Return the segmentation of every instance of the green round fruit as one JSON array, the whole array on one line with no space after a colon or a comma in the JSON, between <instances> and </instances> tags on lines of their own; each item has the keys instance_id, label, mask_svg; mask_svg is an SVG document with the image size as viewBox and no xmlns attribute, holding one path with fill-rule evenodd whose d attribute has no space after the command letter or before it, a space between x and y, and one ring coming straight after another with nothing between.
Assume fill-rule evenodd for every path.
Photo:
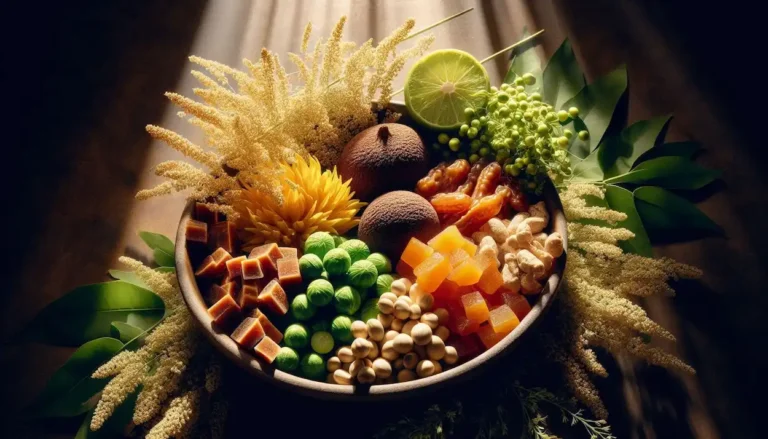
<instances>
[{"instance_id":1,"label":"green round fruit","mask_svg":"<svg viewBox=\"0 0 768 439\"><path fill-rule=\"evenodd\" d=\"M297 323L289 325L284 332L284 336L283 340L286 346L295 349L302 349L308 345L309 341L309 333L307 329L304 325Z\"/></svg>"},{"instance_id":2,"label":"green round fruit","mask_svg":"<svg viewBox=\"0 0 768 439\"><path fill-rule=\"evenodd\" d=\"M331 250L335 248L335 243L333 238L328 232L315 232L308 237L304 244L304 254L314 254L321 258L322 258Z\"/></svg>"},{"instance_id":3,"label":"green round fruit","mask_svg":"<svg viewBox=\"0 0 768 439\"><path fill-rule=\"evenodd\" d=\"M334 340L332 335L328 332L323 331L319 331L314 333L311 338L311 346L313 350L319 354L326 354L333 350L334 344Z\"/></svg>"},{"instance_id":4,"label":"green round fruit","mask_svg":"<svg viewBox=\"0 0 768 439\"><path fill-rule=\"evenodd\" d=\"M371 319L376 319L379 312L378 305L378 298L373 298L368 300L362 305L361 318L360 320L366 322Z\"/></svg>"},{"instance_id":5,"label":"green round fruit","mask_svg":"<svg viewBox=\"0 0 768 439\"><path fill-rule=\"evenodd\" d=\"M373 263L376 268L379 275L389 273L392 271L392 265L390 259L386 256L381 253L371 253L367 258L367 260Z\"/></svg>"},{"instance_id":6,"label":"green round fruit","mask_svg":"<svg viewBox=\"0 0 768 439\"><path fill-rule=\"evenodd\" d=\"M358 239L351 239L342 243L338 248L346 250L350 257L353 263L359 260L365 259L370 255L370 251L367 245L362 241Z\"/></svg>"},{"instance_id":7,"label":"green round fruit","mask_svg":"<svg viewBox=\"0 0 768 439\"><path fill-rule=\"evenodd\" d=\"M331 332L335 340L336 340L340 343L350 343L353 339L351 331L351 325L353 321L349 316L344 315L340 315L333 319L331 326Z\"/></svg>"},{"instance_id":8,"label":"green round fruit","mask_svg":"<svg viewBox=\"0 0 768 439\"><path fill-rule=\"evenodd\" d=\"M333 235L334 243L335 243L335 247L338 247L343 243L347 241L347 238L337 235Z\"/></svg>"},{"instance_id":9,"label":"green round fruit","mask_svg":"<svg viewBox=\"0 0 768 439\"><path fill-rule=\"evenodd\" d=\"M299 357L297 352L293 349L289 347L281 347L281 348L275 360L276 369L287 372L292 372L297 370L299 366Z\"/></svg>"},{"instance_id":10,"label":"green round fruit","mask_svg":"<svg viewBox=\"0 0 768 439\"><path fill-rule=\"evenodd\" d=\"M310 319L315 314L316 310L315 305L310 302L306 294L300 294L295 297L291 303L290 308L292 316L297 320L301 321L305 321Z\"/></svg>"},{"instance_id":11,"label":"green round fruit","mask_svg":"<svg viewBox=\"0 0 768 439\"><path fill-rule=\"evenodd\" d=\"M325 365L322 357L315 353L309 353L302 358L300 364L302 375L313 380L322 380L326 374Z\"/></svg>"},{"instance_id":12,"label":"green round fruit","mask_svg":"<svg viewBox=\"0 0 768 439\"><path fill-rule=\"evenodd\" d=\"M328 280L322 279L316 279L309 284L306 291L306 296L311 304L319 307L327 305L333 300L334 294L334 289L332 284Z\"/></svg>"},{"instance_id":13,"label":"green round fruit","mask_svg":"<svg viewBox=\"0 0 768 439\"><path fill-rule=\"evenodd\" d=\"M322 260L318 255L309 253L302 256L299 260L299 267L302 278L306 280L319 278L324 270Z\"/></svg>"},{"instance_id":14,"label":"green round fruit","mask_svg":"<svg viewBox=\"0 0 768 439\"><path fill-rule=\"evenodd\" d=\"M347 272L347 279L351 285L360 289L365 289L375 285L378 274L378 272L375 265L371 261L365 260L360 260L352 264Z\"/></svg>"},{"instance_id":15,"label":"green round fruit","mask_svg":"<svg viewBox=\"0 0 768 439\"><path fill-rule=\"evenodd\" d=\"M361 302L360 294L357 289L350 286L343 286L335 290L334 299L335 308L339 313L352 315L360 308Z\"/></svg>"},{"instance_id":16,"label":"green round fruit","mask_svg":"<svg viewBox=\"0 0 768 439\"><path fill-rule=\"evenodd\" d=\"M382 274L377 277L376 284L376 292L378 297L387 292L391 292L391 284L395 279L393 275L389 274Z\"/></svg>"},{"instance_id":17,"label":"green round fruit","mask_svg":"<svg viewBox=\"0 0 768 439\"><path fill-rule=\"evenodd\" d=\"M351 266L351 258L347 251L343 249L333 249L328 251L323 258L323 264L325 269L329 275L344 275Z\"/></svg>"}]
</instances>

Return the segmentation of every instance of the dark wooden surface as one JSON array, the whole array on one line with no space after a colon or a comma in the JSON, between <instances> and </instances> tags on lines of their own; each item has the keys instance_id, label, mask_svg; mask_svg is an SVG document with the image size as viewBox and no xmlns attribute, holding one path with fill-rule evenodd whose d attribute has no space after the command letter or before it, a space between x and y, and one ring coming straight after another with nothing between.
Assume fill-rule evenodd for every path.
<instances>
[{"instance_id":1,"label":"dark wooden surface","mask_svg":"<svg viewBox=\"0 0 768 439\"><path fill-rule=\"evenodd\" d=\"M266 45L281 54L297 49L303 24L311 18L317 31L325 35L340 14L351 15L346 36L359 42L384 36L405 18L414 15L420 27L472 5L477 11L435 31L438 47L458 47L482 57L518 39L523 27L547 29L540 52L550 56L564 36L569 37L589 79L626 63L630 82L629 121L674 112L669 138L699 140L707 150L700 161L723 170L723 181L699 207L725 228L728 239L710 238L687 243L670 242L657 252L702 267L706 273L702 282L679 284L677 297L649 300L647 306L652 316L678 336L677 351L699 371L695 377L683 377L624 359L608 360L611 377L598 381L620 438L762 438L762 419L768 298L764 292L766 247L765 166L762 117L762 71L752 59L763 52L756 34L760 15L744 0L708 7L693 2L528 0L524 1L257 1L194 0L182 2L86 2L82 5L29 3L11 7L2 30L7 49L2 76L12 118L6 119L4 187L9 207L2 224L6 233L1 333L6 342L42 307L76 285L104 280L104 274L123 252L145 257L134 234L143 228L172 235L183 205L182 197L138 203L132 198L136 190L156 183L149 170L153 164L176 155L150 141L142 127L147 123L161 123L199 140L194 131L182 125L161 94L166 89L189 94L194 85L185 58L192 53L234 65ZM2 420L0 437L64 437L77 423L26 423L16 413L40 391L49 375L69 356L69 350L38 345L3 345L0 354ZM374 411L343 405L329 407L274 392L277 403L266 412L277 419L294 422L285 437L316 430L318 422L332 418L343 425L345 416L362 436L380 422ZM487 65L497 83L504 62ZM312 422L295 423L296 410ZM389 406L385 413L393 417L401 408ZM241 420L232 429L252 429Z\"/></svg>"}]
</instances>

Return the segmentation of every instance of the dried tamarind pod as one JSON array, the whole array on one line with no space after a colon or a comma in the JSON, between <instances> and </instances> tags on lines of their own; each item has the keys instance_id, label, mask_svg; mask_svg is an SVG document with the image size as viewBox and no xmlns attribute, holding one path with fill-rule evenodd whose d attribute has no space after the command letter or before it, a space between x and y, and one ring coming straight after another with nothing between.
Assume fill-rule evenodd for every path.
<instances>
[{"instance_id":1,"label":"dried tamarind pod","mask_svg":"<svg viewBox=\"0 0 768 439\"><path fill-rule=\"evenodd\" d=\"M458 159L445 169L445 178L442 183L440 190L442 192L452 192L456 191L460 184L466 180L470 170L470 165L468 161L463 159Z\"/></svg>"},{"instance_id":2,"label":"dried tamarind pod","mask_svg":"<svg viewBox=\"0 0 768 439\"><path fill-rule=\"evenodd\" d=\"M463 215L455 224L464 236L470 236L487 222L491 218L497 215L501 209L504 202L505 196L504 191L494 194L485 196L478 200L474 201L468 212Z\"/></svg>"},{"instance_id":3,"label":"dried tamarind pod","mask_svg":"<svg viewBox=\"0 0 768 439\"><path fill-rule=\"evenodd\" d=\"M486 160L480 160L473 165L470 170L467 176L466 180L457 190L457 191L465 194L471 196L473 192L478 179L481 173L488 163Z\"/></svg>"},{"instance_id":4,"label":"dried tamarind pod","mask_svg":"<svg viewBox=\"0 0 768 439\"><path fill-rule=\"evenodd\" d=\"M448 165L444 162L439 164L428 172L426 176L421 179L417 182L416 191L418 194L428 199L439 192L440 186L440 181Z\"/></svg>"},{"instance_id":5,"label":"dried tamarind pod","mask_svg":"<svg viewBox=\"0 0 768 439\"><path fill-rule=\"evenodd\" d=\"M420 195L428 199L438 193L455 191L458 187L466 178L470 171L470 165L465 159L458 159L449 165L445 162L441 163L428 172L427 176L421 179L417 183L416 192Z\"/></svg>"},{"instance_id":6,"label":"dried tamarind pod","mask_svg":"<svg viewBox=\"0 0 768 439\"><path fill-rule=\"evenodd\" d=\"M501 174L501 166L496 162L491 163L483 169L479 176L471 197L475 200L479 200L485 197L493 194L498 184Z\"/></svg>"},{"instance_id":7,"label":"dried tamarind pod","mask_svg":"<svg viewBox=\"0 0 768 439\"><path fill-rule=\"evenodd\" d=\"M439 215L458 214L462 214L468 211L472 203L472 199L470 196L460 192L450 192L446 193L440 193L433 196L430 202Z\"/></svg>"},{"instance_id":8,"label":"dried tamarind pod","mask_svg":"<svg viewBox=\"0 0 768 439\"><path fill-rule=\"evenodd\" d=\"M510 195L508 199L508 203L515 211L520 212L527 212L529 208L529 204L527 198L525 194L521 188L518 180L515 179L507 181L504 185L510 189Z\"/></svg>"}]
</instances>

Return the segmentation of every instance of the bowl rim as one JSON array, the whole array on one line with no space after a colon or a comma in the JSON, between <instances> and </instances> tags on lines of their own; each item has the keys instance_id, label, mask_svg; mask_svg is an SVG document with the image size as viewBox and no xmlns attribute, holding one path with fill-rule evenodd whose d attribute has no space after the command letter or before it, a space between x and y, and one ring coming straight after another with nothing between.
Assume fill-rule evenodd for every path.
<instances>
[{"instance_id":1,"label":"bowl rim","mask_svg":"<svg viewBox=\"0 0 768 439\"><path fill-rule=\"evenodd\" d=\"M183 298L195 321L210 342L229 359L258 377L279 387L321 399L368 400L379 400L387 398L398 398L416 393L425 393L445 388L436 384L453 384L468 379L509 353L525 333L536 323L550 307L562 283L567 257L567 224L559 195L550 181L545 188L543 198L550 213L550 228L562 235L565 251L556 261L555 269L543 286L542 292L531 310L515 329L494 346L472 359L433 376L403 383L383 384L370 386L333 384L311 380L277 370L273 366L265 365L254 355L241 348L229 335L215 327L197 283L186 246L185 228L192 215L195 201L188 201L182 214L176 236L175 251L176 273Z\"/></svg>"}]
</instances>

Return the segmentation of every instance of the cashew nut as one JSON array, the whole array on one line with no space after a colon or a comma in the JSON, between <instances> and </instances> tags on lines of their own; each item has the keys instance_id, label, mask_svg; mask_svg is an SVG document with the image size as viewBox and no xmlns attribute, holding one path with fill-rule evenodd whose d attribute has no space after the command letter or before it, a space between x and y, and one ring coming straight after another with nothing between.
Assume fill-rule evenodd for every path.
<instances>
[{"instance_id":1,"label":"cashew nut","mask_svg":"<svg viewBox=\"0 0 768 439\"><path fill-rule=\"evenodd\" d=\"M558 232L554 232L545 239L544 246L545 251L555 258L561 256L564 250L563 245L563 241L562 237Z\"/></svg>"},{"instance_id":2,"label":"cashew nut","mask_svg":"<svg viewBox=\"0 0 768 439\"><path fill-rule=\"evenodd\" d=\"M523 294L537 293L541 290L542 286L534 277L531 273L524 273L522 276L520 281Z\"/></svg>"},{"instance_id":3,"label":"cashew nut","mask_svg":"<svg viewBox=\"0 0 768 439\"><path fill-rule=\"evenodd\" d=\"M554 259L550 254L545 251L542 245L535 241L526 249L529 251L544 264L545 272L537 275L537 279L543 277L546 272L549 272L552 267Z\"/></svg>"},{"instance_id":4,"label":"cashew nut","mask_svg":"<svg viewBox=\"0 0 768 439\"><path fill-rule=\"evenodd\" d=\"M533 241L539 243L543 246L545 243L547 238L547 234L543 232L539 232L541 233L534 234L533 237Z\"/></svg>"},{"instance_id":5,"label":"cashew nut","mask_svg":"<svg viewBox=\"0 0 768 439\"><path fill-rule=\"evenodd\" d=\"M530 214L526 212L520 212L515 215L510 222L507 227L508 232L511 236L511 234L517 233L517 229L520 223L521 223L526 219L530 217Z\"/></svg>"},{"instance_id":6,"label":"cashew nut","mask_svg":"<svg viewBox=\"0 0 768 439\"><path fill-rule=\"evenodd\" d=\"M527 224L530 228L532 234L536 234L543 231L547 225L547 220L543 218L539 217L529 217L522 222L518 227L518 233L520 233L521 228L523 224Z\"/></svg>"},{"instance_id":7,"label":"cashew nut","mask_svg":"<svg viewBox=\"0 0 768 439\"><path fill-rule=\"evenodd\" d=\"M502 270L502 274L503 284L504 288L508 290L513 293L519 293L521 286L521 280L519 275L513 272L510 266L517 266L510 264L505 264Z\"/></svg>"},{"instance_id":8,"label":"cashew nut","mask_svg":"<svg viewBox=\"0 0 768 439\"><path fill-rule=\"evenodd\" d=\"M549 222L549 214L546 208L544 201L539 202L530 206L528 211L531 217L535 217L544 218L545 224Z\"/></svg>"},{"instance_id":9,"label":"cashew nut","mask_svg":"<svg viewBox=\"0 0 768 439\"><path fill-rule=\"evenodd\" d=\"M516 256L519 268L526 273L530 273L534 275L540 275L546 272L545 266L542 261L537 258L532 252L526 249L518 251L517 256Z\"/></svg>"},{"instance_id":10,"label":"cashew nut","mask_svg":"<svg viewBox=\"0 0 768 439\"><path fill-rule=\"evenodd\" d=\"M486 224L488 226L490 235L496 242L500 244L505 242L509 235L509 233L501 220L497 218L490 218Z\"/></svg>"},{"instance_id":11,"label":"cashew nut","mask_svg":"<svg viewBox=\"0 0 768 439\"><path fill-rule=\"evenodd\" d=\"M517 227L516 238L519 246L526 245L533 241L533 234L531 226L527 223L528 219L526 219Z\"/></svg>"}]
</instances>

